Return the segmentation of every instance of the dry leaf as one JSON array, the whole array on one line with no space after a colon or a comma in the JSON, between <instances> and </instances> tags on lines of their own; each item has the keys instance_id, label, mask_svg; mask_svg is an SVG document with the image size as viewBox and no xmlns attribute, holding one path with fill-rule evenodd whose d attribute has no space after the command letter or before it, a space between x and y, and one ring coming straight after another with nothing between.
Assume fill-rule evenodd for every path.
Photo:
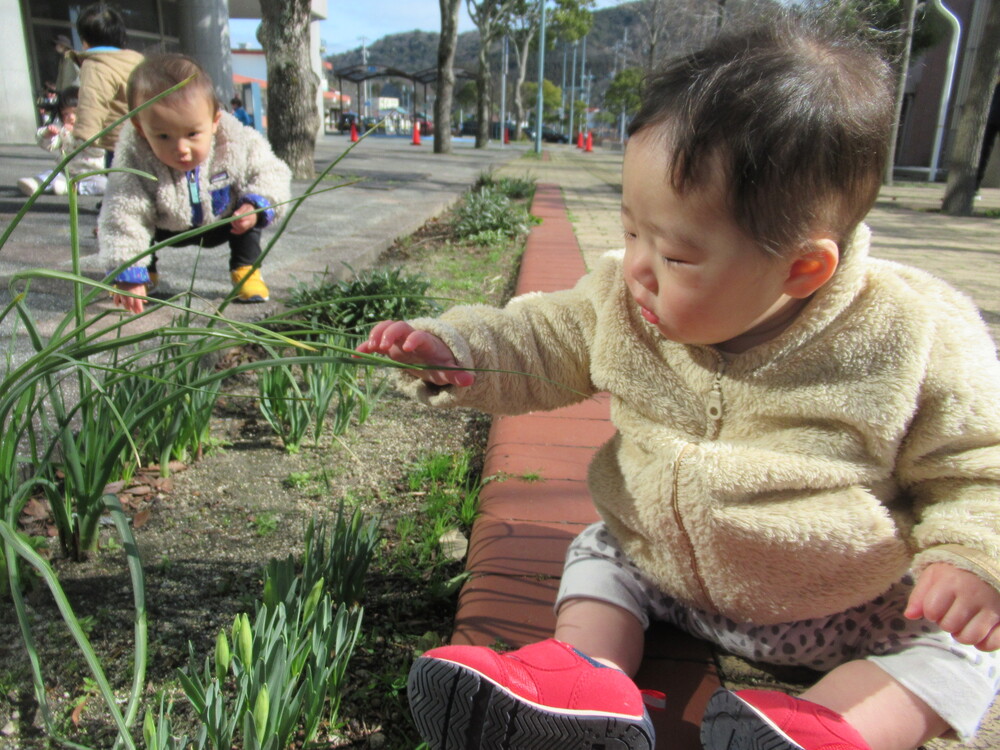
<instances>
[{"instance_id":1,"label":"dry leaf","mask_svg":"<svg viewBox=\"0 0 1000 750\"><path fill-rule=\"evenodd\" d=\"M138 512L133 516L132 522L133 528L140 528L148 522L151 513L149 509L145 509Z\"/></svg>"},{"instance_id":2,"label":"dry leaf","mask_svg":"<svg viewBox=\"0 0 1000 750\"><path fill-rule=\"evenodd\" d=\"M49 510L47 504L37 499L31 499L25 506L22 513L36 520L47 518L49 514Z\"/></svg>"}]
</instances>

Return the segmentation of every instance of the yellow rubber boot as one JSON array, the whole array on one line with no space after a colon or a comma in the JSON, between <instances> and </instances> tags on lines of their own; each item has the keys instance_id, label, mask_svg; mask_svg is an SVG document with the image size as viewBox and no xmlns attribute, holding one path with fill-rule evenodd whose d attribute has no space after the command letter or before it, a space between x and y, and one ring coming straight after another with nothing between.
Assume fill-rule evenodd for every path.
<instances>
[{"instance_id":1,"label":"yellow rubber boot","mask_svg":"<svg viewBox=\"0 0 1000 750\"><path fill-rule=\"evenodd\" d=\"M269 300L269 291L263 280L259 268L253 270L240 289L237 301L247 303L254 303L265 302ZM251 266L243 266L231 271L231 281L235 287L249 272Z\"/></svg>"}]
</instances>

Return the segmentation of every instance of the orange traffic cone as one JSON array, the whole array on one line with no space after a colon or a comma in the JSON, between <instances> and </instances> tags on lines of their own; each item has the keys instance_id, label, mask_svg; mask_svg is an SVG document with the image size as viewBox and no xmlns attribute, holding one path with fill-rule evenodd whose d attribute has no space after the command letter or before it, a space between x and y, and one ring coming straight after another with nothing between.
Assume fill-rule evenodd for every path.
<instances>
[{"instance_id":1,"label":"orange traffic cone","mask_svg":"<svg viewBox=\"0 0 1000 750\"><path fill-rule=\"evenodd\" d=\"M504 136L503 143L505 144L509 144L510 142L510 137L509 128L504 127Z\"/></svg>"},{"instance_id":2,"label":"orange traffic cone","mask_svg":"<svg viewBox=\"0 0 1000 750\"><path fill-rule=\"evenodd\" d=\"M578 131L576 147L580 149L584 149L583 133L582 131Z\"/></svg>"},{"instance_id":3,"label":"orange traffic cone","mask_svg":"<svg viewBox=\"0 0 1000 750\"><path fill-rule=\"evenodd\" d=\"M593 152L593 139L592 132L588 131L586 138L585 152Z\"/></svg>"},{"instance_id":4,"label":"orange traffic cone","mask_svg":"<svg viewBox=\"0 0 1000 750\"><path fill-rule=\"evenodd\" d=\"M413 132L412 141L411 145L420 146L421 144L420 128L419 123L415 121L413 125Z\"/></svg>"},{"instance_id":5,"label":"orange traffic cone","mask_svg":"<svg viewBox=\"0 0 1000 750\"><path fill-rule=\"evenodd\" d=\"M351 143L359 141L359 137L357 128L356 124L352 121L350 129L350 139Z\"/></svg>"}]
</instances>

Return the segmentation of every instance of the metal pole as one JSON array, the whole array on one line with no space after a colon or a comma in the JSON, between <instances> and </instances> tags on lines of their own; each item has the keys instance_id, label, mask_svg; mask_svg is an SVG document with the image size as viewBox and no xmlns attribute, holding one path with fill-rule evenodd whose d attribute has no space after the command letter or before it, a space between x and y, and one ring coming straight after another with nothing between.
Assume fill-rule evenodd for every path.
<instances>
[{"instance_id":1,"label":"metal pole","mask_svg":"<svg viewBox=\"0 0 1000 750\"><path fill-rule=\"evenodd\" d=\"M949 46L949 52L945 75L944 85L941 95L937 125L932 153L932 159L929 171L929 181L933 183L936 179L941 153L945 122L947 118L948 105L951 94L961 33L961 27L958 18L944 6L941 0L932 0L931 5L941 13L952 28L952 36Z\"/></svg>"},{"instance_id":2,"label":"metal pole","mask_svg":"<svg viewBox=\"0 0 1000 750\"><path fill-rule=\"evenodd\" d=\"M587 36L590 35L585 35L582 41L582 45L580 67L580 75L579 80L581 88L586 92L586 64ZM586 108L583 113L583 120L581 126L581 131L586 128L587 120Z\"/></svg>"},{"instance_id":3,"label":"metal pole","mask_svg":"<svg viewBox=\"0 0 1000 750\"><path fill-rule=\"evenodd\" d=\"M573 41L573 57L571 70L570 97L569 136L571 143L575 137L574 127L575 89L575 83L577 56L577 47L578 41Z\"/></svg>"},{"instance_id":4,"label":"metal pole","mask_svg":"<svg viewBox=\"0 0 1000 750\"><path fill-rule=\"evenodd\" d=\"M539 0L540 6L540 29L539 44L538 85L536 112L535 152L541 154L543 111L544 56L545 55L546 33L546 15L545 0Z\"/></svg>"},{"instance_id":5,"label":"metal pole","mask_svg":"<svg viewBox=\"0 0 1000 750\"><path fill-rule=\"evenodd\" d=\"M565 113L566 83L566 67L568 51L568 44L565 40L563 46L564 51L561 74L561 86L560 95L561 97L559 118L560 116L560 132L562 132L565 125L564 117Z\"/></svg>"},{"instance_id":6,"label":"metal pole","mask_svg":"<svg viewBox=\"0 0 1000 750\"><path fill-rule=\"evenodd\" d=\"M509 37L505 34L503 38L502 56L501 95L499 132L500 147L504 149L505 132L506 110L507 77L508 69L508 45Z\"/></svg>"}]
</instances>

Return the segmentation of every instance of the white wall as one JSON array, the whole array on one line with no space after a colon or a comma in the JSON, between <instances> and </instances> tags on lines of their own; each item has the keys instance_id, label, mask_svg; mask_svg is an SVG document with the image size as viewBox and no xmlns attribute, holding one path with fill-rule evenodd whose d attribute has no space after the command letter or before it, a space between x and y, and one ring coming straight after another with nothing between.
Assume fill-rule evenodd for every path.
<instances>
[{"instance_id":1,"label":"white wall","mask_svg":"<svg viewBox=\"0 0 1000 750\"><path fill-rule=\"evenodd\" d=\"M0 59L0 142L11 144L34 144L37 125L26 41L20 2L0 2L0 48L3 52Z\"/></svg>"}]
</instances>

